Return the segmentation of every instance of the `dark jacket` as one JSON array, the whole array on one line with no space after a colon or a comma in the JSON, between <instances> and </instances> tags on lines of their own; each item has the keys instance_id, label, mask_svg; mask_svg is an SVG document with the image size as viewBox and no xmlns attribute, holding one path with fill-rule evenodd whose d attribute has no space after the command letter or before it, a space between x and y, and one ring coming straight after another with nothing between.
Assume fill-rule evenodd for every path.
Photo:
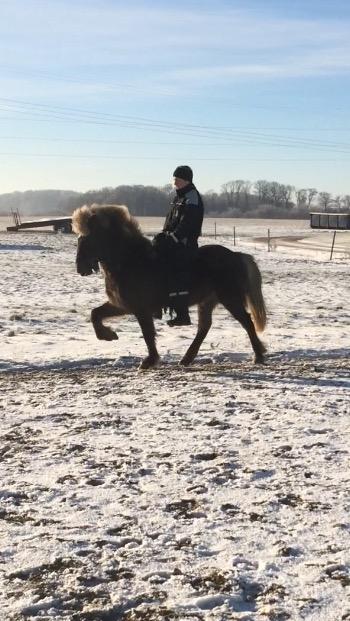
<instances>
[{"instance_id":1,"label":"dark jacket","mask_svg":"<svg viewBox=\"0 0 350 621\"><path fill-rule=\"evenodd\" d=\"M172 208L168 214L162 231L166 233L171 233L175 235L176 239L189 248L195 248L199 245L197 241L201 233L204 211L203 202L201 196L194 185L191 184L177 191L175 199L172 203Z\"/></svg>"}]
</instances>

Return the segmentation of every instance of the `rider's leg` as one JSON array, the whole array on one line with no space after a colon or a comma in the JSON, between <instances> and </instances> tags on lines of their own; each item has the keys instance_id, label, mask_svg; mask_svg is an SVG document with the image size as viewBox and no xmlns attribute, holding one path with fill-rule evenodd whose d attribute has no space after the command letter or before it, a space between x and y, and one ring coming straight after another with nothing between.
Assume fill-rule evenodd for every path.
<instances>
[{"instance_id":1,"label":"rider's leg","mask_svg":"<svg viewBox=\"0 0 350 621\"><path fill-rule=\"evenodd\" d=\"M181 247L173 257L173 262L171 271L169 275L169 300L171 309L176 312L176 317L171 319L167 322L169 326L191 325L191 320L188 309L189 295L189 271L191 259L191 254L187 248Z\"/></svg>"}]
</instances>

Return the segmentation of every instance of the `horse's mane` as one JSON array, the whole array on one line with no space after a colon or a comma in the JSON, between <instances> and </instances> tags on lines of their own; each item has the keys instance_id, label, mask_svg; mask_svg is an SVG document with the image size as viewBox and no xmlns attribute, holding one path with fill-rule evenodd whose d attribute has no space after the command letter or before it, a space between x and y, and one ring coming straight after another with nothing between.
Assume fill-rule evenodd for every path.
<instances>
[{"instance_id":1,"label":"horse's mane","mask_svg":"<svg viewBox=\"0 0 350 621\"><path fill-rule=\"evenodd\" d=\"M91 232L89 222L92 217L96 217L101 228L104 228L110 231L114 231L118 234L123 233L130 236L136 237L140 237L142 234L140 227L136 219L131 216L126 206L122 205L102 205L95 203L91 205L85 205L75 210L72 216L72 225L73 231L79 235L86 236Z\"/></svg>"}]
</instances>

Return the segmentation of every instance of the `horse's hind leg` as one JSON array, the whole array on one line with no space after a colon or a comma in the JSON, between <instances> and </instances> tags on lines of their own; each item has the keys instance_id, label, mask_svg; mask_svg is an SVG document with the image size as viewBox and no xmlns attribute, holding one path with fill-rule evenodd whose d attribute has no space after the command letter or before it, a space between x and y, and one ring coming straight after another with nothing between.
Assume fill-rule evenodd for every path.
<instances>
[{"instance_id":1,"label":"horse's hind leg","mask_svg":"<svg viewBox=\"0 0 350 621\"><path fill-rule=\"evenodd\" d=\"M91 320L96 336L100 340L104 340L109 341L118 339L117 333L107 326L103 325L103 319L114 316L120 316L124 314L124 311L122 311L108 302L107 302L99 307L95 308L91 312Z\"/></svg>"},{"instance_id":2,"label":"horse's hind leg","mask_svg":"<svg viewBox=\"0 0 350 621\"><path fill-rule=\"evenodd\" d=\"M254 353L254 363L264 363L264 353L267 351L264 345L258 337L252 320L250 315L239 301L230 301L220 298L220 301L225 307L242 326L246 331L249 337Z\"/></svg>"},{"instance_id":3,"label":"horse's hind leg","mask_svg":"<svg viewBox=\"0 0 350 621\"><path fill-rule=\"evenodd\" d=\"M148 356L141 362L140 368L144 370L153 367L157 365L159 361L159 355L156 346L156 334L152 315L136 314L137 319L141 328L143 336L147 346L148 352Z\"/></svg>"},{"instance_id":4,"label":"horse's hind leg","mask_svg":"<svg viewBox=\"0 0 350 621\"><path fill-rule=\"evenodd\" d=\"M180 364L185 366L191 364L195 358L203 341L207 334L212 324L212 312L217 303L217 299L211 298L198 305L198 324L197 333L194 339L186 353L180 362Z\"/></svg>"}]
</instances>

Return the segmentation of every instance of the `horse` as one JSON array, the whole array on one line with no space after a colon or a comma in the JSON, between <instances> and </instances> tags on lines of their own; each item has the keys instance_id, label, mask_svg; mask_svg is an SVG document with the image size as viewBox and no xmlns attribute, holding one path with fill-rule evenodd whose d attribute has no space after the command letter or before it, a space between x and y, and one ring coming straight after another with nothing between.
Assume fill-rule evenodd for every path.
<instances>
[{"instance_id":1,"label":"horse","mask_svg":"<svg viewBox=\"0 0 350 621\"><path fill-rule=\"evenodd\" d=\"M168 296L166 272L151 241L142 232L138 222L123 205L103 205L94 204L83 206L75 210L72 216L73 231L78 235L76 262L77 272L83 276L90 275L100 267L103 271L108 301L91 311L91 320L97 339L109 341L119 338L117 333L102 322L108 318L134 314L139 324L149 353L140 365L140 369L149 369L156 366L160 359L156 345L156 334L153 317L159 310L168 306ZM194 360L211 326L213 309L219 304L223 305L247 332L254 354L254 363L263 363L266 349L256 333L264 330L266 322L266 309L262 291L262 280L259 268L251 255L232 251L218 244L200 246L190 269L189 306L198 305L198 323L197 332L193 341L180 362L184 366L190 365Z\"/></svg>"}]
</instances>

